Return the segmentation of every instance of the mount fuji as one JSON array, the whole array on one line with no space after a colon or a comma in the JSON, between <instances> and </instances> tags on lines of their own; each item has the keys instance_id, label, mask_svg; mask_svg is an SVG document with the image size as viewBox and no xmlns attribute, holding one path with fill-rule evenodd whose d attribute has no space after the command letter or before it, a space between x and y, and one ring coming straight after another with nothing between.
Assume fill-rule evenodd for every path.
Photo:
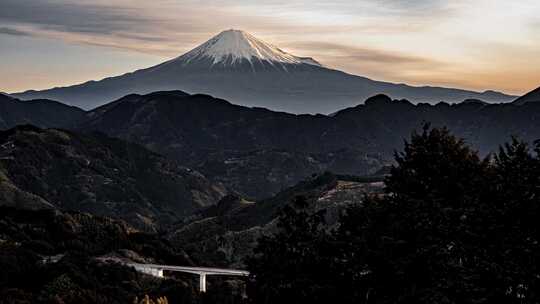
<instances>
[{"instance_id":1,"label":"mount fuji","mask_svg":"<svg viewBox=\"0 0 540 304\"><path fill-rule=\"evenodd\" d=\"M368 78L354 75L326 67L311 58L294 56L243 31L235 30L226 30L201 45L181 56L152 67L117 76L66 87L59 87L41 91L28 91L9 95L23 99L32 99L43 98L52 99L87 109L91 109L131 93L145 94L156 91L171 90L180 90L191 93L203 93L226 99L241 105L266 108L294 113L329 113L358 104L374 95L383 93L397 99L407 99L417 103L421 102L436 103L441 101L450 102L460 102L466 99L479 99L489 102L503 102L512 101L516 97L493 91L477 92L457 89L434 87L417 87L372 80Z\"/></svg>"}]
</instances>

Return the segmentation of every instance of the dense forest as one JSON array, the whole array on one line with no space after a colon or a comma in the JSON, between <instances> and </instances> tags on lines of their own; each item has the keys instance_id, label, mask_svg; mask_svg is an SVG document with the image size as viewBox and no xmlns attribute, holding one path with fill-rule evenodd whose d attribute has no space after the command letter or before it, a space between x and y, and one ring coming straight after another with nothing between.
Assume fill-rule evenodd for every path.
<instances>
[{"instance_id":1,"label":"dense forest","mask_svg":"<svg viewBox=\"0 0 540 304\"><path fill-rule=\"evenodd\" d=\"M125 252L158 262L189 265L192 259L176 244L171 244L158 233L143 233L133 230L123 222L77 213L62 213L58 211L23 211L7 208L0 210L0 303L133 303L134 299L166 297L169 303L380 303L538 303L540 299L539 240L540 142L531 147L514 137L496 153L483 157L445 128L432 128L428 124L406 142L403 151L395 154L395 163L385 180L385 193L366 194L363 203L350 206L335 226L325 225L325 211L309 208L310 201L298 195L280 209L276 233L261 236L254 253L245 261L251 274L247 282L246 297L235 291L234 282L214 282L210 293L199 295L189 278L154 279L119 264L106 264L95 258L112 252ZM57 263L43 263L43 257L61 254L65 254Z\"/></svg>"},{"instance_id":2,"label":"dense forest","mask_svg":"<svg viewBox=\"0 0 540 304\"><path fill-rule=\"evenodd\" d=\"M136 298L143 299L146 294L155 299L165 296L170 303L226 303L240 297L225 282L215 281L211 292L201 295L196 290L197 286L193 276L168 277L162 280L138 272L115 261L128 260L140 263L154 263L190 266L194 263L179 246L174 247L158 233L154 234L140 232L132 228L123 221L94 216L89 214L51 210L32 211L15 209L11 207L0 207L0 304L22 303L98 303L117 304L132 303Z\"/></svg>"},{"instance_id":3,"label":"dense forest","mask_svg":"<svg viewBox=\"0 0 540 304\"><path fill-rule=\"evenodd\" d=\"M333 231L325 229L323 214L306 214L304 200L300 198L282 211L279 233L260 240L256 255L249 262L252 278L249 293L254 303L276 303L290 301L297 303L537 303L540 299L539 245L540 145L536 144L532 151L525 143L514 138L495 154L483 159L461 140L453 136L445 129L432 129L425 125L423 132L414 134L401 153L396 154L396 163L386 181L386 196L368 197L364 204L351 208L341 220L339 228Z\"/></svg>"}]
</instances>

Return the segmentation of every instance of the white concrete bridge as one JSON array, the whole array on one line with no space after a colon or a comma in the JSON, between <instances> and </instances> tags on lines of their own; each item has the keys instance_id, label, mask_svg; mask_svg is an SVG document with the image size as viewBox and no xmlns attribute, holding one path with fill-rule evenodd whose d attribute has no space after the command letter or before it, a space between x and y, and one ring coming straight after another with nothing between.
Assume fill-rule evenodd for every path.
<instances>
[{"instance_id":1,"label":"white concrete bridge","mask_svg":"<svg viewBox=\"0 0 540 304\"><path fill-rule=\"evenodd\" d=\"M226 269L216 268L194 267L175 266L167 265L146 264L128 263L126 265L134 267L138 271L147 274L162 278L164 277L163 271L179 272L188 273L192 274L199 275L199 288L200 292L206 292L206 276L209 275L236 276L243 276L241 277L249 276L249 272L242 270Z\"/></svg>"}]
</instances>

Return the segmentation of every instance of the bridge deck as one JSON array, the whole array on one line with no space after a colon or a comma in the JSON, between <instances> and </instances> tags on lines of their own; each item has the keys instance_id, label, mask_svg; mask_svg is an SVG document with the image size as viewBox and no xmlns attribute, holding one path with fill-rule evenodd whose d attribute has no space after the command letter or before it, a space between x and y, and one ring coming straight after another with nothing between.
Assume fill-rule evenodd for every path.
<instances>
[{"instance_id":1,"label":"bridge deck","mask_svg":"<svg viewBox=\"0 0 540 304\"><path fill-rule=\"evenodd\" d=\"M128 265L130 265L139 267L159 269L170 271L191 273L195 274L218 275L245 276L250 276L248 271L232 269L211 268L205 267L197 267L175 266L166 265L150 264L139 264L133 263Z\"/></svg>"},{"instance_id":2,"label":"bridge deck","mask_svg":"<svg viewBox=\"0 0 540 304\"><path fill-rule=\"evenodd\" d=\"M152 275L159 277L163 277L163 272L164 270L176 272L182 272L186 273L195 274L199 276L199 292L206 292L206 275L216 275L239 276L249 276L249 272L244 270L226 269L217 268L197 267L173 266L168 265L146 264L128 263L128 265L133 267L139 271Z\"/></svg>"}]
</instances>

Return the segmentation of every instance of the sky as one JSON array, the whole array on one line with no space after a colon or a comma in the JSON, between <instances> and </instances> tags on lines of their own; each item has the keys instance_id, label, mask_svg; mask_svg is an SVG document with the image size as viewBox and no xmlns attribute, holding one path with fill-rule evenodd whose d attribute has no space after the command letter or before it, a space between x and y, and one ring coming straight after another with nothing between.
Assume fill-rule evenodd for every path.
<instances>
[{"instance_id":1,"label":"sky","mask_svg":"<svg viewBox=\"0 0 540 304\"><path fill-rule=\"evenodd\" d=\"M151 66L183 54L222 31L231 28L243 30L294 55L312 57L326 66L374 79L408 84L456 87L481 91L491 89L519 95L540 86L540 0L331 0L121 0L0 0L0 91L11 92L69 85L116 75Z\"/></svg>"}]
</instances>

